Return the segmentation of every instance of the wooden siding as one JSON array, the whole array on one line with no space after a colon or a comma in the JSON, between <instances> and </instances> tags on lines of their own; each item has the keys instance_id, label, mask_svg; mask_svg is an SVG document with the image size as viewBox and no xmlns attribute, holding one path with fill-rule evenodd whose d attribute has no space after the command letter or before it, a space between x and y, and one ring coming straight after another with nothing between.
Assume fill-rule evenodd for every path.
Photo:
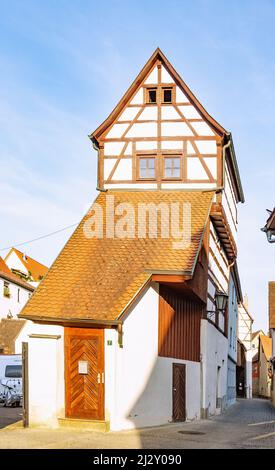
<instances>
[{"instance_id":1,"label":"wooden siding","mask_svg":"<svg viewBox=\"0 0 275 470\"><path fill-rule=\"evenodd\" d=\"M188 298L164 286L160 285L159 306L159 324L158 347L159 356L168 357L199 362L200 360L200 324L204 311L203 303L198 302L192 298Z\"/></svg>"}]
</instances>

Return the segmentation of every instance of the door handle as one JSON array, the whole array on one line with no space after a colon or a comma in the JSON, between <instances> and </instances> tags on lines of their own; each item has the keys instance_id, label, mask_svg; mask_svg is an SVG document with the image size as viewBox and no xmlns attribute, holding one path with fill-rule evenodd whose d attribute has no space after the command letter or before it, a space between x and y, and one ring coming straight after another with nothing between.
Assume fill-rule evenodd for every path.
<instances>
[{"instance_id":1,"label":"door handle","mask_svg":"<svg viewBox=\"0 0 275 470\"><path fill-rule=\"evenodd\" d=\"M178 389L174 388L173 387L173 391L176 391Z\"/></svg>"},{"instance_id":2,"label":"door handle","mask_svg":"<svg viewBox=\"0 0 275 470\"><path fill-rule=\"evenodd\" d=\"M99 372L97 375L97 382L100 383L101 383L101 375Z\"/></svg>"}]
</instances>

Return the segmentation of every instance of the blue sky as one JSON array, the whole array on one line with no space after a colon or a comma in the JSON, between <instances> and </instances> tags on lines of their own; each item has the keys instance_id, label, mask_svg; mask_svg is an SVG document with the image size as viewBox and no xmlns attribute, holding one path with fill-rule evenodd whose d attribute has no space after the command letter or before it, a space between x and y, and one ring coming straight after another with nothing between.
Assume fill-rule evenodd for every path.
<instances>
[{"instance_id":1,"label":"blue sky","mask_svg":"<svg viewBox=\"0 0 275 470\"><path fill-rule=\"evenodd\" d=\"M229 1L215 0L108 0L104 2L79 0L10 1L0 0L0 201L0 248L42 235L79 221L96 195L96 155L87 136L93 130L105 119L157 46L159 46L210 114L232 133L247 202L239 210L239 265L244 293L248 292L251 311L255 319L255 328L267 328L267 280L275 279L274 264L275 246L268 245L260 229L266 218L265 209L274 206L275 159L273 154L275 130L275 0L233 0ZM60 234L25 246L25 251L48 265L53 261L70 235L71 229Z\"/></svg>"}]
</instances>

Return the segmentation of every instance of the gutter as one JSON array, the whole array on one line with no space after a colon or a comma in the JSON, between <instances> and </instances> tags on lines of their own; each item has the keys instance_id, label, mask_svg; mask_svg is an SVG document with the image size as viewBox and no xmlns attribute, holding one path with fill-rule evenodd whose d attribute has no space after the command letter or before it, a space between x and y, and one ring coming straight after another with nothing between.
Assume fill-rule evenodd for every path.
<instances>
[{"instance_id":1,"label":"gutter","mask_svg":"<svg viewBox=\"0 0 275 470\"><path fill-rule=\"evenodd\" d=\"M223 146L223 162L225 163L225 150L229 147L232 160L233 166L237 181L237 185L239 194L240 202L244 203L245 199L243 190L239 171L234 147L232 138L232 134L229 132L227 135L229 139L229 140L227 144ZM225 164L224 166L224 173L223 178L225 175Z\"/></svg>"},{"instance_id":2,"label":"gutter","mask_svg":"<svg viewBox=\"0 0 275 470\"><path fill-rule=\"evenodd\" d=\"M20 315L19 313L18 318L26 320L30 320L38 323L63 324L61 325L72 323L82 323L88 326L90 324L104 326L116 326L116 327L121 324L121 321L115 320L98 320L86 318L85 319L81 318L75 318L77 317L71 318L65 318L55 317L57 318L43 316L29 315Z\"/></svg>"}]
</instances>

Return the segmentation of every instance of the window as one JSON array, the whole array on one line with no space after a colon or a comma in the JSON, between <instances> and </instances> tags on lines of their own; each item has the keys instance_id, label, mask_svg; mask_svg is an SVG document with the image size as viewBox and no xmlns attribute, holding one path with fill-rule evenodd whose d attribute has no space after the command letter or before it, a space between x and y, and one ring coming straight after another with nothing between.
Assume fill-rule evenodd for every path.
<instances>
[{"instance_id":1,"label":"window","mask_svg":"<svg viewBox=\"0 0 275 470\"><path fill-rule=\"evenodd\" d=\"M5 281L4 284L3 293L4 297L10 298L11 294L10 293L9 283Z\"/></svg>"},{"instance_id":2,"label":"window","mask_svg":"<svg viewBox=\"0 0 275 470\"><path fill-rule=\"evenodd\" d=\"M157 88L147 88L146 101L147 103L156 104L157 100Z\"/></svg>"},{"instance_id":3,"label":"window","mask_svg":"<svg viewBox=\"0 0 275 470\"><path fill-rule=\"evenodd\" d=\"M164 88L162 89L163 93L162 101L165 103L171 103L172 101L172 88Z\"/></svg>"},{"instance_id":4,"label":"window","mask_svg":"<svg viewBox=\"0 0 275 470\"><path fill-rule=\"evenodd\" d=\"M180 178L181 161L180 157L165 157L164 162L164 178Z\"/></svg>"},{"instance_id":5,"label":"window","mask_svg":"<svg viewBox=\"0 0 275 470\"><path fill-rule=\"evenodd\" d=\"M142 179L154 179L155 177L155 158L153 157L145 158L143 157L139 159L139 177Z\"/></svg>"},{"instance_id":6,"label":"window","mask_svg":"<svg viewBox=\"0 0 275 470\"><path fill-rule=\"evenodd\" d=\"M10 365L6 366L5 371L5 377L8 378L22 378L22 365L18 364L20 365Z\"/></svg>"}]
</instances>

